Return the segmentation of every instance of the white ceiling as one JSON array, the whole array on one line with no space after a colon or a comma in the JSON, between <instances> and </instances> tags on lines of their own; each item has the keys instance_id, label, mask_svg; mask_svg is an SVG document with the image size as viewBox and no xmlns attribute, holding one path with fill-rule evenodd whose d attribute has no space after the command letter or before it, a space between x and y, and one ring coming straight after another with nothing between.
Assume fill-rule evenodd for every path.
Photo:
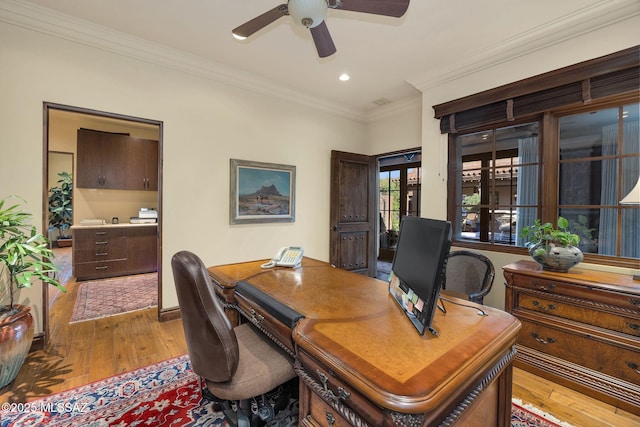
<instances>
[{"instance_id":1,"label":"white ceiling","mask_svg":"<svg viewBox=\"0 0 640 427\"><path fill-rule=\"evenodd\" d=\"M102 38L139 42L146 52L160 48L165 56L168 50L177 62L184 61L183 55L205 62L222 74L230 74L275 92L280 91L290 97L304 97L363 118L381 109L415 100L419 93L415 86L435 85L459 72L534 50L547 43L560 41L601 25L628 17L629 9L638 13L640 2L631 0L412 0L405 16L399 19L330 9L326 21L338 52L324 60L318 57L308 30L293 25L288 17L282 18L244 41L235 40L230 33L232 29L279 4L281 0L0 0L0 10L3 3L30 7L30 13L44 13L49 21L55 20L100 34ZM341 83L337 77L345 71L351 75L351 81ZM378 104L381 100L389 103L381 108Z\"/></svg>"}]
</instances>

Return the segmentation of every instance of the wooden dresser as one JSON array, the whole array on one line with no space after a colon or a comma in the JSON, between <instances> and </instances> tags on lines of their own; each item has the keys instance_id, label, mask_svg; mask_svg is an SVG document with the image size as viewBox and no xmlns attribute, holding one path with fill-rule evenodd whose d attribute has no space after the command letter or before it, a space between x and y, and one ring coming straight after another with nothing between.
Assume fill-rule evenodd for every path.
<instances>
[{"instance_id":1,"label":"wooden dresser","mask_svg":"<svg viewBox=\"0 0 640 427\"><path fill-rule=\"evenodd\" d=\"M556 273L544 271L534 261L520 261L503 267L506 281L506 294L505 309L523 322L517 344L517 354L514 365L636 414L640 414L640 282L633 281L632 276L575 268L566 273Z\"/></svg>"}]
</instances>

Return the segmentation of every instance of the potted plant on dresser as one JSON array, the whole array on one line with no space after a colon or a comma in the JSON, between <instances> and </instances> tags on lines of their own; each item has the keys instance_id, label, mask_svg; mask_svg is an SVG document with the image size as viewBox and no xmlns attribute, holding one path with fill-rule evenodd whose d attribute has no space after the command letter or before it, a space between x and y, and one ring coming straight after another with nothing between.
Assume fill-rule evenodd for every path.
<instances>
[{"instance_id":1,"label":"potted plant on dresser","mask_svg":"<svg viewBox=\"0 0 640 427\"><path fill-rule=\"evenodd\" d=\"M571 268L579 263L583 260L583 253L577 246L580 242L580 236L574 233L569 230L569 221L560 215L557 221L557 228L551 223L543 223L537 218L532 226L523 227L522 232L524 237L529 239L527 246L530 254L534 260L542 266L543 270L561 272L566 272Z\"/></svg>"},{"instance_id":2,"label":"potted plant on dresser","mask_svg":"<svg viewBox=\"0 0 640 427\"><path fill-rule=\"evenodd\" d=\"M14 303L16 289L29 287L38 281L53 285L64 291L66 291L57 279L57 267L50 261L53 256L48 240L31 225L32 214L24 211L20 204L15 204L9 199L18 199L15 197L0 199L0 389L13 381L21 367L31 346L34 333L33 317L30 312L32 307Z\"/></svg>"},{"instance_id":3,"label":"potted plant on dresser","mask_svg":"<svg viewBox=\"0 0 640 427\"><path fill-rule=\"evenodd\" d=\"M73 223L72 197L73 195L73 182L71 174L67 172L62 172L57 175L61 177L57 182L58 186L49 189L48 207L49 213L49 231L58 230L56 242L58 247L68 247L72 245L72 236L66 233Z\"/></svg>"}]
</instances>

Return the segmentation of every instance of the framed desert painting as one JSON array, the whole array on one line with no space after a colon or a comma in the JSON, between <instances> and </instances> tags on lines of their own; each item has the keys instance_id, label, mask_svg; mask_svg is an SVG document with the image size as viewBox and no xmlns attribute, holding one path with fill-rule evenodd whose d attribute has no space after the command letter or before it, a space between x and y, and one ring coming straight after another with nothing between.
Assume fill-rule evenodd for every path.
<instances>
[{"instance_id":1,"label":"framed desert painting","mask_svg":"<svg viewBox=\"0 0 640 427\"><path fill-rule=\"evenodd\" d=\"M230 164L230 224L282 222L295 222L295 176L296 166L231 159Z\"/></svg>"}]
</instances>

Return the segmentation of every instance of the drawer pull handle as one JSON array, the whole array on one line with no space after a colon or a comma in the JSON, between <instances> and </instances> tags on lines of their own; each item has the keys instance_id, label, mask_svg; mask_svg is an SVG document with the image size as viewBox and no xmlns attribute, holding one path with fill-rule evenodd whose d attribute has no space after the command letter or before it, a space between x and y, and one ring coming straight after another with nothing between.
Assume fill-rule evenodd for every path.
<instances>
[{"instance_id":1,"label":"drawer pull handle","mask_svg":"<svg viewBox=\"0 0 640 427\"><path fill-rule=\"evenodd\" d=\"M109 254L105 252L103 253L96 253L96 256L106 256Z\"/></svg>"},{"instance_id":2,"label":"drawer pull handle","mask_svg":"<svg viewBox=\"0 0 640 427\"><path fill-rule=\"evenodd\" d=\"M629 301L632 305L636 305L636 306L640 305L640 299L632 298L630 298Z\"/></svg>"},{"instance_id":3,"label":"drawer pull handle","mask_svg":"<svg viewBox=\"0 0 640 427\"><path fill-rule=\"evenodd\" d=\"M259 323L264 323L265 317L259 314L258 314L254 308L250 308L250 313L253 320Z\"/></svg>"},{"instance_id":4,"label":"drawer pull handle","mask_svg":"<svg viewBox=\"0 0 640 427\"><path fill-rule=\"evenodd\" d=\"M633 370L638 374L640 374L640 367L639 365L633 362L626 362L627 366Z\"/></svg>"},{"instance_id":5,"label":"drawer pull handle","mask_svg":"<svg viewBox=\"0 0 640 427\"><path fill-rule=\"evenodd\" d=\"M104 270L108 269L108 266L98 266L94 268L97 270Z\"/></svg>"},{"instance_id":6,"label":"drawer pull handle","mask_svg":"<svg viewBox=\"0 0 640 427\"><path fill-rule=\"evenodd\" d=\"M532 305L541 310L547 312L555 310L558 307L552 304L548 304L547 307L546 307L538 301L534 300L533 302L532 300Z\"/></svg>"},{"instance_id":7,"label":"drawer pull handle","mask_svg":"<svg viewBox=\"0 0 640 427\"><path fill-rule=\"evenodd\" d=\"M325 409L325 416L327 421L330 426L333 426L335 422L336 421L334 416Z\"/></svg>"},{"instance_id":8,"label":"drawer pull handle","mask_svg":"<svg viewBox=\"0 0 640 427\"><path fill-rule=\"evenodd\" d=\"M537 333L531 333L531 336L538 342L542 344L548 344L555 343L555 339L551 338L552 337L547 337L546 340L540 337L539 336Z\"/></svg>"},{"instance_id":9,"label":"drawer pull handle","mask_svg":"<svg viewBox=\"0 0 640 427\"><path fill-rule=\"evenodd\" d=\"M108 243L108 241L99 241L94 243L97 245L103 245Z\"/></svg>"},{"instance_id":10,"label":"drawer pull handle","mask_svg":"<svg viewBox=\"0 0 640 427\"><path fill-rule=\"evenodd\" d=\"M102 232L97 232L94 234L99 235L106 235L106 232L104 231L100 231Z\"/></svg>"},{"instance_id":11,"label":"drawer pull handle","mask_svg":"<svg viewBox=\"0 0 640 427\"><path fill-rule=\"evenodd\" d=\"M347 401L350 397L350 393L340 386L338 388L338 393L337 397L330 389L329 390L327 385L328 379L327 375L322 372L317 368L316 372L320 378L320 380L322 383L325 391L329 396L333 400L337 403L341 400Z\"/></svg>"},{"instance_id":12,"label":"drawer pull handle","mask_svg":"<svg viewBox=\"0 0 640 427\"><path fill-rule=\"evenodd\" d=\"M539 282L533 282L534 287L538 290L541 291L549 291L553 290L556 286L556 285L552 283L547 285L543 285L538 283Z\"/></svg>"},{"instance_id":13,"label":"drawer pull handle","mask_svg":"<svg viewBox=\"0 0 640 427\"><path fill-rule=\"evenodd\" d=\"M627 326L631 329L637 332L640 330L640 324L628 323L627 322Z\"/></svg>"}]
</instances>

